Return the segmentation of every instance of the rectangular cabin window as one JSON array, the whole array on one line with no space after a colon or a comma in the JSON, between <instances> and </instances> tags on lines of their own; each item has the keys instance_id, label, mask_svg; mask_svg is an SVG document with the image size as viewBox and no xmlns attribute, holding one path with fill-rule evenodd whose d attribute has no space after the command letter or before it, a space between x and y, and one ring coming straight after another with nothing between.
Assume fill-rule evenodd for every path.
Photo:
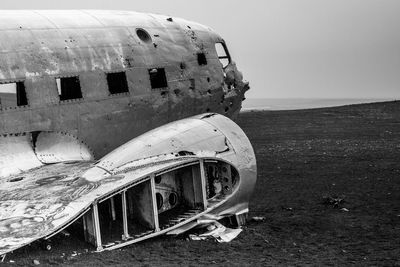
<instances>
[{"instance_id":1,"label":"rectangular cabin window","mask_svg":"<svg viewBox=\"0 0 400 267\"><path fill-rule=\"evenodd\" d=\"M227 67L230 62L231 62L231 58L228 50L225 43L219 42L221 43L216 43L215 46L218 57L223 67L223 68Z\"/></svg>"},{"instance_id":2,"label":"rectangular cabin window","mask_svg":"<svg viewBox=\"0 0 400 267\"><path fill-rule=\"evenodd\" d=\"M73 76L75 77L65 77L57 78L56 81L59 96L61 101L74 99L78 99L82 98L82 94L80 84L79 77L77 76Z\"/></svg>"},{"instance_id":3,"label":"rectangular cabin window","mask_svg":"<svg viewBox=\"0 0 400 267\"><path fill-rule=\"evenodd\" d=\"M167 78L166 79L165 69L163 68L156 68L152 69L149 69L150 80L152 89L164 88L168 87Z\"/></svg>"},{"instance_id":4,"label":"rectangular cabin window","mask_svg":"<svg viewBox=\"0 0 400 267\"><path fill-rule=\"evenodd\" d=\"M207 65L207 59L205 53L197 53L197 59L198 63L200 66L205 65Z\"/></svg>"},{"instance_id":5,"label":"rectangular cabin window","mask_svg":"<svg viewBox=\"0 0 400 267\"><path fill-rule=\"evenodd\" d=\"M28 104L25 87L23 80L18 82L0 84L0 107L2 108L6 108L29 105Z\"/></svg>"},{"instance_id":6,"label":"rectangular cabin window","mask_svg":"<svg viewBox=\"0 0 400 267\"><path fill-rule=\"evenodd\" d=\"M107 81L110 94L114 94L125 93L129 92L128 85L125 72L118 72L116 73L107 73Z\"/></svg>"}]
</instances>

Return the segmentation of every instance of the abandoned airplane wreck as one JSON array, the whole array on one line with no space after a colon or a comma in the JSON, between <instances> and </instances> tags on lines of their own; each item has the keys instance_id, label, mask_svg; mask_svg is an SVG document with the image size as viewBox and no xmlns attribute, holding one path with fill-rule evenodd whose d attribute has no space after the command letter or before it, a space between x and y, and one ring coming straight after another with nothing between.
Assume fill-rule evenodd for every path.
<instances>
[{"instance_id":1,"label":"abandoned airplane wreck","mask_svg":"<svg viewBox=\"0 0 400 267\"><path fill-rule=\"evenodd\" d=\"M193 22L165 16L122 11L0 11L0 256L39 240L48 240L68 227L72 227L98 251L114 249L162 234L179 234L210 221L227 218L236 225L243 225L248 210L248 202L256 181L256 162L252 146L243 131L232 121L240 110L244 94L249 88L231 58L225 41L210 28Z\"/></svg>"}]
</instances>

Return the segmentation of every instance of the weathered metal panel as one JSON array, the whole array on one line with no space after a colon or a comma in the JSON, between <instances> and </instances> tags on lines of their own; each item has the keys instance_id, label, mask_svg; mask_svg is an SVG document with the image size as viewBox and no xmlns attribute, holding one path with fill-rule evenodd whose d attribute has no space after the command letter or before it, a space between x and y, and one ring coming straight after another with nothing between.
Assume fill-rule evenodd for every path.
<instances>
[{"instance_id":1,"label":"weathered metal panel","mask_svg":"<svg viewBox=\"0 0 400 267\"><path fill-rule=\"evenodd\" d=\"M128 82L129 87L132 88L132 93L133 97L145 95L150 95L151 93L151 86L149 78L148 69L146 68L142 68L136 67L134 68L130 68L126 70L126 74Z\"/></svg>"},{"instance_id":2,"label":"weathered metal panel","mask_svg":"<svg viewBox=\"0 0 400 267\"><path fill-rule=\"evenodd\" d=\"M0 28L5 30L9 29L16 30L21 30L37 28L40 29L49 29L54 28L54 25L48 20L43 17L39 16L35 11L25 10L5 10L1 12ZM26 19L29 17L29 20Z\"/></svg>"},{"instance_id":3,"label":"weathered metal panel","mask_svg":"<svg viewBox=\"0 0 400 267\"><path fill-rule=\"evenodd\" d=\"M27 79L25 82L26 91L29 105L33 108L40 107L50 104L59 104L59 98L58 93L56 87L56 82L54 78L46 76L41 77L35 77L32 79Z\"/></svg>"},{"instance_id":4,"label":"weathered metal panel","mask_svg":"<svg viewBox=\"0 0 400 267\"><path fill-rule=\"evenodd\" d=\"M79 76L81 85L81 87L86 89L87 90L82 90L83 98L86 100L93 100L105 98L109 96L110 94L108 90L106 77L106 73L105 73L101 71L91 71L83 73Z\"/></svg>"},{"instance_id":5,"label":"weathered metal panel","mask_svg":"<svg viewBox=\"0 0 400 267\"><path fill-rule=\"evenodd\" d=\"M87 145L78 140L75 136L68 134L60 132L40 132L36 138L35 147L35 153L37 157L42 163L47 164L63 162L72 161L89 161L94 159L93 153L87 146Z\"/></svg>"},{"instance_id":6,"label":"weathered metal panel","mask_svg":"<svg viewBox=\"0 0 400 267\"><path fill-rule=\"evenodd\" d=\"M64 10L60 11L48 10L41 10L39 11L32 11L37 15L44 18L50 22L55 27L60 29L71 28L82 28L82 26L87 27L100 27L104 26L101 22L96 19L92 16L83 11L73 10Z\"/></svg>"}]
</instances>

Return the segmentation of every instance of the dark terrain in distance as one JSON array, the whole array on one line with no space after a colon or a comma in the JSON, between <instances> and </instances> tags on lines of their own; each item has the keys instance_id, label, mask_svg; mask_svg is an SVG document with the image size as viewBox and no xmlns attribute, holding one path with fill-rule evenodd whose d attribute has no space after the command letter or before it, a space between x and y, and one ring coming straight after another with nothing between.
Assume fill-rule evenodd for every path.
<instances>
[{"instance_id":1,"label":"dark terrain in distance","mask_svg":"<svg viewBox=\"0 0 400 267\"><path fill-rule=\"evenodd\" d=\"M238 123L248 135L255 149L258 165L258 179L256 188L250 204L250 216L266 216L265 222L249 222L237 239L223 245L210 241L187 241L183 238L160 237L119 250L100 253L85 253L86 244L71 237L60 237L55 240L52 251L41 251L36 244L8 255L5 261L14 260L13 266L33 265L31 260L38 259L42 265L113 266L160 266L170 265L199 266L216 265L220 266L321 265L341 266L354 264L360 266L371 265L400 266L400 102L380 103L305 110L244 112L239 115ZM338 207L323 202L326 197L337 197L345 199ZM77 251L80 255L71 257L72 251Z\"/></svg>"}]
</instances>

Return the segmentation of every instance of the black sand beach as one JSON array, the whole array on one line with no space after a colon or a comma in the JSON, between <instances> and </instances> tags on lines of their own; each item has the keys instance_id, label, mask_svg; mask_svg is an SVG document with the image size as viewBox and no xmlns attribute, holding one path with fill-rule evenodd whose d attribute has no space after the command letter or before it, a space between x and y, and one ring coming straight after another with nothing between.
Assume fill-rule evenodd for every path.
<instances>
[{"instance_id":1,"label":"black sand beach","mask_svg":"<svg viewBox=\"0 0 400 267\"><path fill-rule=\"evenodd\" d=\"M258 181L250 206L250 217L262 216L267 219L262 222L249 222L237 239L228 244L221 244L210 241L187 241L183 238L161 237L115 251L99 253L84 252L88 246L71 236L56 238L52 251L42 251L37 244L9 255L4 261L12 266L32 265L35 258L43 265L88 266L204 266L208 265L229 266L323 265L334 266L358 265L400 266L400 102L379 103L307 110L245 112L240 114L238 123L248 135L255 149L258 165Z\"/></svg>"}]
</instances>

